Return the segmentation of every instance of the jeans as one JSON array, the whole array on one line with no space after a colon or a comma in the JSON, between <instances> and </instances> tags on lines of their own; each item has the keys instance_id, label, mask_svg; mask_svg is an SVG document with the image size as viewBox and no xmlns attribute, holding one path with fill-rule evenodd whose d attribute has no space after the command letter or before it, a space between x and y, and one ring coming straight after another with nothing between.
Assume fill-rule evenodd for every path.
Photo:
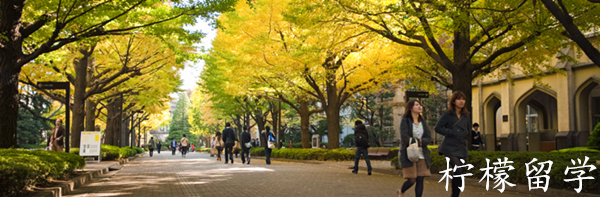
<instances>
[{"instance_id":1,"label":"jeans","mask_svg":"<svg viewBox=\"0 0 600 197\"><path fill-rule=\"evenodd\" d=\"M172 155L175 155L176 151L176 147L171 147L172 153Z\"/></svg>"},{"instance_id":2,"label":"jeans","mask_svg":"<svg viewBox=\"0 0 600 197\"><path fill-rule=\"evenodd\" d=\"M247 148L242 148L242 153L241 155L242 163L245 163L246 159L245 158L246 155L248 163L249 165L250 161L250 157L249 150L251 149Z\"/></svg>"},{"instance_id":3,"label":"jeans","mask_svg":"<svg viewBox=\"0 0 600 197\"><path fill-rule=\"evenodd\" d=\"M229 160L230 158L232 163L233 163L233 155L232 151L233 147L227 146L225 147L225 151L224 153L226 161L225 162L226 164Z\"/></svg>"},{"instance_id":4,"label":"jeans","mask_svg":"<svg viewBox=\"0 0 600 197\"><path fill-rule=\"evenodd\" d=\"M354 171L357 172L358 172L358 164L361 154L363 157L363 158L366 162L368 169L369 172L373 171L372 170L371 164L368 155L368 148L358 147L357 148L355 154L354 167Z\"/></svg>"},{"instance_id":5,"label":"jeans","mask_svg":"<svg viewBox=\"0 0 600 197\"><path fill-rule=\"evenodd\" d=\"M153 150L153 148L149 148L149 154L151 158L153 155L154 148Z\"/></svg>"},{"instance_id":6,"label":"jeans","mask_svg":"<svg viewBox=\"0 0 600 197\"><path fill-rule=\"evenodd\" d=\"M267 162L265 163L270 165L271 163L270 159L271 155L272 149L267 148L263 149L265 150L266 161Z\"/></svg>"}]
</instances>

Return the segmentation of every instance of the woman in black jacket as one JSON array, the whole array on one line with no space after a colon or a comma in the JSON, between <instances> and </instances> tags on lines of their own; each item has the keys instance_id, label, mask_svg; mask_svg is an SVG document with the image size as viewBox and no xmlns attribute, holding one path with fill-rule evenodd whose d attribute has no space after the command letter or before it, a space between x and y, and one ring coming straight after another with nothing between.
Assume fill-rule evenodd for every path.
<instances>
[{"instance_id":1,"label":"woman in black jacket","mask_svg":"<svg viewBox=\"0 0 600 197\"><path fill-rule=\"evenodd\" d=\"M449 100L448 108L450 109L442 115L435 127L435 132L445 136L444 140L438 149L441 154L450 159L450 167L453 168L457 165L461 166L465 164L468 154L468 145L470 145L471 121L470 113L466 108L466 97L463 92L458 91L453 93L453 94ZM454 178L452 181L452 197L458 197L461 192L459 188L462 184L462 180L459 178ZM462 168L458 168L454 173L455 177L464 173L466 169Z\"/></svg>"},{"instance_id":2,"label":"woman in black jacket","mask_svg":"<svg viewBox=\"0 0 600 197\"><path fill-rule=\"evenodd\" d=\"M402 197L404 192L406 191L416 183L415 194L418 197L422 196L424 184L424 177L431 176L430 170L431 160L431 155L427 146L431 140L431 133L422 115L421 114L423 109L419 101L415 100L412 100L407 103L403 117L401 121L400 131L402 143L400 150L400 155L399 160L402 166L403 174L404 178L408 180L404 182L401 190L397 191L398 196ZM419 159L417 162L413 162L408 159L407 153L407 149L411 142L413 143L417 143L420 148Z\"/></svg>"}]
</instances>

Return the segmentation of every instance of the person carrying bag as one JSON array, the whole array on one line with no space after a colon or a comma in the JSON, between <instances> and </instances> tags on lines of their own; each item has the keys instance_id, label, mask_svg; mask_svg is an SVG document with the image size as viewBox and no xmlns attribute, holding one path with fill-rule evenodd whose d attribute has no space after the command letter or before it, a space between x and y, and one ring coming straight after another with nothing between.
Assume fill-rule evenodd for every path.
<instances>
[{"instance_id":1,"label":"person carrying bag","mask_svg":"<svg viewBox=\"0 0 600 197\"><path fill-rule=\"evenodd\" d=\"M190 145L189 142L189 140L187 139L185 134L183 134L183 137L180 142L181 143L181 147L180 147L182 155L182 157L186 158L186 152L187 154Z\"/></svg>"},{"instance_id":2,"label":"person carrying bag","mask_svg":"<svg viewBox=\"0 0 600 197\"><path fill-rule=\"evenodd\" d=\"M402 143L401 142L399 161L402 167L403 175L406 180L403 185L402 188L397 191L397 195L401 196L416 183L415 192L415 196L420 197L422 196L424 189L424 178L432 175L430 171L431 163L431 154L427 146L431 140L431 133L427 124L422 115L422 107L419 101L415 100L410 100L405 107L405 112L401 121L400 131Z\"/></svg>"}]
</instances>

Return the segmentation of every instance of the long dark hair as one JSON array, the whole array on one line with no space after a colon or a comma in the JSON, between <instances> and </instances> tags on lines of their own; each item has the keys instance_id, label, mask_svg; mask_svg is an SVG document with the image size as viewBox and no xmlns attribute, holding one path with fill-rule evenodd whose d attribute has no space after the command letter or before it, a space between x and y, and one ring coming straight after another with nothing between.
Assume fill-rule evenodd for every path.
<instances>
[{"instance_id":1,"label":"long dark hair","mask_svg":"<svg viewBox=\"0 0 600 197\"><path fill-rule=\"evenodd\" d=\"M405 111L403 115L403 117L411 117L412 119L412 113L411 109L414 107L415 103L419 103L421 105L420 101L416 100L411 100L406 104L405 109ZM418 121L421 122L424 120L423 116L420 114L419 113Z\"/></svg>"},{"instance_id":2,"label":"long dark hair","mask_svg":"<svg viewBox=\"0 0 600 197\"><path fill-rule=\"evenodd\" d=\"M216 135L216 139L219 140L221 139L221 134L218 130L215 135Z\"/></svg>"},{"instance_id":3,"label":"long dark hair","mask_svg":"<svg viewBox=\"0 0 600 197\"><path fill-rule=\"evenodd\" d=\"M459 91L457 91L453 93L449 100L448 107L451 112L455 114L457 114L456 110L456 106L454 103L455 101L459 99L463 99L466 101L466 96L463 92ZM470 114L470 113L466 107L467 103L465 102L465 106L461 109L461 113L464 114Z\"/></svg>"}]
</instances>

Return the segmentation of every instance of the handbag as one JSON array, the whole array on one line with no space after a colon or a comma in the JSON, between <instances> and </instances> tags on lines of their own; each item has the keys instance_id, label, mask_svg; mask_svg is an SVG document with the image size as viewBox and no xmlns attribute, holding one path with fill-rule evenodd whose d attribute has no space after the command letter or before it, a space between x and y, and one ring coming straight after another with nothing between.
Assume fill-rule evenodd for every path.
<instances>
[{"instance_id":1,"label":"handbag","mask_svg":"<svg viewBox=\"0 0 600 197\"><path fill-rule=\"evenodd\" d=\"M241 148L240 143L236 141L235 144L234 149L236 150L240 150Z\"/></svg>"},{"instance_id":2,"label":"handbag","mask_svg":"<svg viewBox=\"0 0 600 197\"><path fill-rule=\"evenodd\" d=\"M407 156L409 160L413 163L418 162L419 158L419 156L420 150L417 142L414 142L413 144L414 138L411 138L411 139L409 142L410 145L408 146L407 151Z\"/></svg>"},{"instance_id":3,"label":"handbag","mask_svg":"<svg viewBox=\"0 0 600 197\"><path fill-rule=\"evenodd\" d=\"M252 146L252 142L249 142L245 143L246 148L251 148Z\"/></svg>"},{"instance_id":4,"label":"handbag","mask_svg":"<svg viewBox=\"0 0 600 197\"><path fill-rule=\"evenodd\" d=\"M270 133L268 143L268 148L271 149L275 148L275 143L276 141L272 133Z\"/></svg>"},{"instance_id":5,"label":"handbag","mask_svg":"<svg viewBox=\"0 0 600 197\"><path fill-rule=\"evenodd\" d=\"M213 155L217 155L218 153L217 149L214 147L212 149L211 147L210 154Z\"/></svg>"}]
</instances>

